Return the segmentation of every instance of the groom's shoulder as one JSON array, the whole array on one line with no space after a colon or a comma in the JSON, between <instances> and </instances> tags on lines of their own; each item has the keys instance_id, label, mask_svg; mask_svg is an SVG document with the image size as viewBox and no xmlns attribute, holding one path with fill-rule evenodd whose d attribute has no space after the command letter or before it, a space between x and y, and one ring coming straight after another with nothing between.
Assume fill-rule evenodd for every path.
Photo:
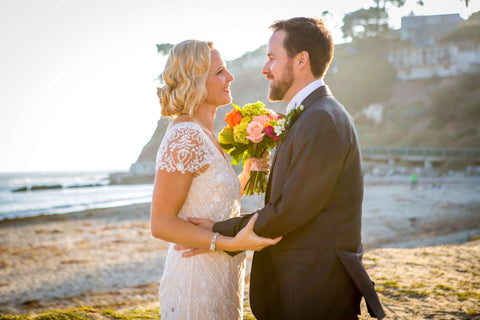
<instances>
[{"instance_id":1,"label":"groom's shoulder","mask_svg":"<svg viewBox=\"0 0 480 320\"><path fill-rule=\"evenodd\" d=\"M312 101L310 105L305 109L305 113L303 118L332 116L334 117L342 115L346 112L345 108L332 96L322 96Z\"/></svg>"},{"instance_id":2,"label":"groom's shoulder","mask_svg":"<svg viewBox=\"0 0 480 320\"><path fill-rule=\"evenodd\" d=\"M314 128L320 124L325 125L329 123L334 126L341 126L346 125L352 122L352 118L343 105L332 96L323 96L311 103L304 111L300 118L298 119L299 127L305 127Z\"/></svg>"}]
</instances>

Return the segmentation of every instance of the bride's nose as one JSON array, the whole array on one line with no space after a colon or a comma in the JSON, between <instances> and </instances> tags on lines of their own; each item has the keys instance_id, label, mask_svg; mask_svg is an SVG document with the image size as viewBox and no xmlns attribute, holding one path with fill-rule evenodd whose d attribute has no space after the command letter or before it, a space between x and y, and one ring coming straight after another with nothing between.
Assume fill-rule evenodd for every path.
<instances>
[{"instance_id":1,"label":"bride's nose","mask_svg":"<svg viewBox=\"0 0 480 320\"><path fill-rule=\"evenodd\" d=\"M228 74L226 80L228 82L232 82L234 80L234 76L228 71L227 72Z\"/></svg>"}]
</instances>

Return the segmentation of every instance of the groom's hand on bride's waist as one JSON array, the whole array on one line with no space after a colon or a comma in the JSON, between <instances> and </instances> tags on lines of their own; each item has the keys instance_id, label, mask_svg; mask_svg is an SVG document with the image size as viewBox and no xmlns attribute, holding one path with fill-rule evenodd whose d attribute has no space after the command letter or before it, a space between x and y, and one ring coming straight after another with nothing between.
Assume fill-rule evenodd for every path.
<instances>
[{"instance_id":1,"label":"groom's hand on bride's waist","mask_svg":"<svg viewBox=\"0 0 480 320\"><path fill-rule=\"evenodd\" d=\"M215 223L214 221L208 219L198 218L193 218L189 217L188 220L189 222L198 226L202 228L207 230L212 231L213 227Z\"/></svg>"},{"instance_id":2,"label":"groom's hand on bride's waist","mask_svg":"<svg viewBox=\"0 0 480 320\"><path fill-rule=\"evenodd\" d=\"M210 250L206 249L192 248L182 245L176 244L174 247L175 250L180 251L186 251L182 253L182 257L188 258L199 254L210 252ZM215 222L211 220L207 219L197 218L188 218L189 222L207 230L211 231Z\"/></svg>"}]
</instances>

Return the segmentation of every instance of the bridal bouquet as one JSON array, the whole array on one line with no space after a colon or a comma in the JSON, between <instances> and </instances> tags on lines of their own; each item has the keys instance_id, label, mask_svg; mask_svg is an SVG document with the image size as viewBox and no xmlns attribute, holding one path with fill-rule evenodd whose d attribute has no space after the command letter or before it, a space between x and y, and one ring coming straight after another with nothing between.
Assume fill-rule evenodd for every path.
<instances>
[{"instance_id":1,"label":"bridal bouquet","mask_svg":"<svg viewBox=\"0 0 480 320\"><path fill-rule=\"evenodd\" d=\"M297 113L301 111L304 107L296 108L286 116L278 114L271 110L266 108L262 102L258 101L254 103L247 104L242 107L232 104L235 108L224 117L227 124L219 134L219 142L221 146L232 158L232 164L235 165L239 163L243 160L243 165L248 157L260 158L268 150L275 148L279 141L283 139L286 130L291 119ZM254 194L263 194L266 190L266 173L262 171L256 171L253 167L245 188L244 193L250 196Z\"/></svg>"}]
</instances>

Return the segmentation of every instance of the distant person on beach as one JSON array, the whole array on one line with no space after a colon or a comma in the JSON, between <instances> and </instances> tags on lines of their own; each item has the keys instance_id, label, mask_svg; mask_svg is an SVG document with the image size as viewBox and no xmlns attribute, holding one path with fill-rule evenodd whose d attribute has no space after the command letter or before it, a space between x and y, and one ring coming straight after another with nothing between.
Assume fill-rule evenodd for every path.
<instances>
[{"instance_id":1,"label":"distant person on beach","mask_svg":"<svg viewBox=\"0 0 480 320\"><path fill-rule=\"evenodd\" d=\"M268 43L268 59L262 71L270 82L269 97L271 101L288 101L287 113L302 105L304 110L290 123L283 142L278 145L274 158L265 197L265 206L255 213L221 222L214 223L203 219L191 219L194 223L224 235L234 236L246 226L250 225L252 218L257 217L253 228L256 234L269 238L284 237L279 243L254 253L250 282L250 302L252 311L257 319L358 319L361 297L365 297L369 312L374 317L383 318L385 314L371 281L362 263L361 225L363 190L363 181L360 150L352 118L341 104L336 101L323 79L333 55L333 44L330 32L326 30L322 20L307 18L294 18L277 22L272 25L273 33ZM197 257L203 250L190 250L187 255Z\"/></svg>"},{"instance_id":2,"label":"distant person on beach","mask_svg":"<svg viewBox=\"0 0 480 320\"><path fill-rule=\"evenodd\" d=\"M411 190L416 189L418 181L417 175L416 172L413 172L411 175Z\"/></svg>"},{"instance_id":3,"label":"distant person on beach","mask_svg":"<svg viewBox=\"0 0 480 320\"><path fill-rule=\"evenodd\" d=\"M162 108L162 115L174 118L170 124L158 150L156 166L157 171L154 186L151 210L151 231L153 236L172 243L169 248L159 290L161 319L243 319L243 309L245 253L231 257L224 251L258 250L278 242L280 237L272 240L256 236L252 230L255 218L233 237L225 236L206 230L186 221L187 217L206 218L217 221L240 216L240 199L253 163L261 170L269 172L269 156L259 159L248 158L243 172L237 176L212 132L216 108L231 103L230 84L233 79L219 53L210 42L188 40L176 45L170 52L163 74L165 85L157 90ZM208 253L190 259L182 258L182 253L173 249L174 244L208 249Z\"/></svg>"}]
</instances>

